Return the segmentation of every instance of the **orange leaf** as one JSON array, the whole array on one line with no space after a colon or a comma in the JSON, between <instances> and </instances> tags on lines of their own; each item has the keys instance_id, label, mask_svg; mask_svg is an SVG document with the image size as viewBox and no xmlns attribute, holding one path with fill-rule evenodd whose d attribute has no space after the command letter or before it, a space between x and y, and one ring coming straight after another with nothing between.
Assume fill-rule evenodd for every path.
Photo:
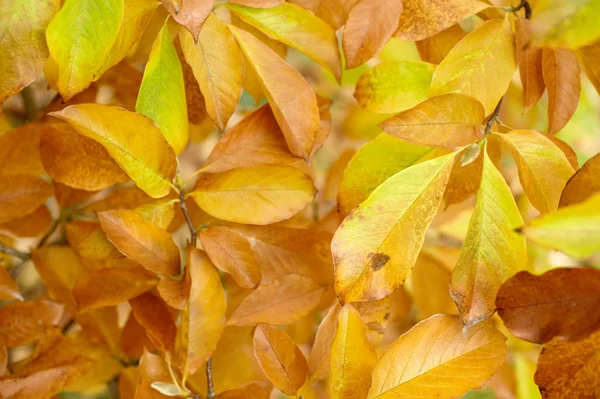
<instances>
[{"instance_id":1,"label":"orange leaf","mask_svg":"<svg viewBox=\"0 0 600 399\"><path fill-rule=\"evenodd\" d=\"M172 307L179 310L184 310L188 302L191 284L189 270L186 266L183 277L179 280L175 279L169 276L162 276L157 286L157 289L160 295L167 304Z\"/></svg>"},{"instance_id":2,"label":"orange leaf","mask_svg":"<svg viewBox=\"0 0 600 399\"><path fill-rule=\"evenodd\" d=\"M167 275L175 275L179 274L180 265L179 250L168 232L160 228L154 224L143 219L133 211L127 210L112 210L98 213L101 225L109 240L125 255L138 262L147 269L155 273Z\"/></svg>"},{"instance_id":3,"label":"orange leaf","mask_svg":"<svg viewBox=\"0 0 600 399\"><path fill-rule=\"evenodd\" d=\"M450 51L460 40L466 36L466 32L461 28L459 24L455 24L432 36L415 42L418 51L422 61L423 61L435 64L440 64Z\"/></svg>"},{"instance_id":4,"label":"orange leaf","mask_svg":"<svg viewBox=\"0 0 600 399\"><path fill-rule=\"evenodd\" d=\"M25 174L34 176L38 176L45 173L40 157L40 138L41 124L33 123L29 123L0 135L0 158L2 161L0 164L0 174L4 175L13 174Z\"/></svg>"},{"instance_id":5,"label":"orange leaf","mask_svg":"<svg viewBox=\"0 0 600 399\"><path fill-rule=\"evenodd\" d=\"M3 336L6 346L11 348L29 343L40 338L44 333L48 327L57 326L64 312L64 305L42 299L37 300L24 302L13 302L0 308L0 336Z\"/></svg>"},{"instance_id":6,"label":"orange leaf","mask_svg":"<svg viewBox=\"0 0 600 399\"><path fill-rule=\"evenodd\" d=\"M319 303L324 289L308 278L293 274L260 286L243 300L230 317L227 324L241 326L261 323L280 324L290 324L311 312Z\"/></svg>"},{"instance_id":7,"label":"orange leaf","mask_svg":"<svg viewBox=\"0 0 600 399\"><path fill-rule=\"evenodd\" d=\"M175 324L167 306L161 299L150 293L146 293L129 300L133 313L138 321L146 330L147 336L154 345L163 352L172 352L175 344L176 328Z\"/></svg>"},{"instance_id":8,"label":"orange leaf","mask_svg":"<svg viewBox=\"0 0 600 399\"><path fill-rule=\"evenodd\" d=\"M121 347L126 355L131 359L136 359L141 357L145 348L148 350L154 350L154 346L147 336L145 328L137 321L133 312L130 312L127 321L122 329L121 340Z\"/></svg>"},{"instance_id":9,"label":"orange leaf","mask_svg":"<svg viewBox=\"0 0 600 399\"><path fill-rule=\"evenodd\" d=\"M281 391L289 395L295 395L305 382L308 371L307 360L288 334L278 329L277 327L265 324L259 324L255 330L253 343L254 347L254 353L262 369L271 382Z\"/></svg>"},{"instance_id":10,"label":"orange leaf","mask_svg":"<svg viewBox=\"0 0 600 399\"><path fill-rule=\"evenodd\" d=\"M244 384L237 388L225 391L218 394L214 399L244 399L248 398L257 399L269 399L274 385L267 381L251 381L251 382Z\"/></svg>"},{"instance_id":11,"label":"orange leaf","mask_svg":"<svg viewBox=\"0 0 600 399\"><path fill-rule=\"evenodd\" d=\"M11 276L6 270L5 268L0 266L0 300L6 300L15 299L24 300L21 294L18 286Z\"/></svg>"},{"instance_id":12,"label":"orange leaf","mask_svg":"<svg viewBox=\"0 0 600 399\"><path fill-rule=\"evenodd\" d=\"M344 31L343 38L343 48L346 60L346 69L358 67L375 56L384 46L392 36L398 26L398 22L403 9L401 0L359 0L352 8L349 12Z\"/></svg>"},{"instance_id":13,"label":"orange leaf","mask_svg":"<svg viewBox=\"0 0 600 399\"><path fill-rule=\"evenodd\" d=\"M17 218L25 216L33 212L49 198L53 193L53 188L52 184L38 177L23 175L12 175L8 176L0 176L0 224Z\"/></svg>"},{"instance_id":14,"label":"orange leaf","mask_svg":"<svg viewBox=\"0 0 600 399\"><path fill-rule=\"evenodd\" d=\"M46 205L42 204L31 214L12 220L6 223L0 224L0 231L4 230L10 234L19 237L35 237L41 235L49 229L52 223L52 217Z\"/></svg>"},{"instance_id":15,"label":"orange leaf","mask_svg":"<svg viewBox=\"0 0 600 399\"><path fill-rule=\"evenodd\" d=\"M545 343L556 337L571 340L578 340L600 328L600 313L596 310L600 309L600 270L588 268L558 268L547 272L540 276L535 276L525 271L520 272L510 278L500 287L496 300L497 310L505 325L512 333L522 339L537 343Z\"/></svg>"},{"instance_id":16,"label":"orange leaf","mask_svg":"<svg viewBox=\"0 0 600 399\"><path fill-rule=\"evenodd\" d=\"M586 161L586 162L570 179L567 183L562 193L560 200L559 207L562 207L582 202L596 193L600 192L600 181L598 177L600 173L600 154L598 154Z\"/></svg>"},{"instance_id":17,"label":"orange leaf","mask_svg":"<svg viewBox=\"0 0 600 399\"><path fill-rule=\"evenodd\" d=\"M161 0L166 9L167 9L175 21L184 26L193 36L197 42L202 25L211 12L213 7L213 0Z\"/></svg>"},{"instance_id":18,"label":"orange leaf","mask_svg":"<svg viewBox=\"0 0 600 399\"><path fill-rule=\"evenodd\" d=\"M309 369L311 381L316 381L325 379L329 376L330 368L330 357L331 345L334 339L337 329L337 318L342 306L337 303L331 307L319 326L317 330L310 354L309 361Z\"/></svg>"},{"instance_id":19,"label":"orange leaf","mask_svg":"<svg viewBox=\"0 0 600 399\"><path fill-rule=\"evenodd\" d=\"M548 118L549 124L548 131L551 135L562 129L574 114L578 104L581 90L580 81L580 71L577 59L572 51L568 49L544 49L542 61L543 77L548 90Z\"/></svg>"},{"instance_id":20,"label":"orange leaf","mask_svg":"<svg viewBox=\"0 0 600 399\"><path fill-rule=\"evenodd\" d=\"M154 382L165 382L172 383L172 378L170 377L167 365L161 357L144 350L144 353L140 359L139 368L139 376L140 376L134 399L167 399L167 396L163 395L150 386Z\"/></svg>"},{"instance_id":21,"label":"orange leaf","mask_svg":"<svg viewBox=\"0 0 600 399\"><path fill-rule=\"evenodd\" d=\"M542 68L542 61L543 49L530 46L530 41L531 33L529 20L518 18L515 22L516 53L520 76L523 87L523 94L524 110L526 111L536 104L543 94L546 86L543 75Z\"/></svg>"}]
</instances>

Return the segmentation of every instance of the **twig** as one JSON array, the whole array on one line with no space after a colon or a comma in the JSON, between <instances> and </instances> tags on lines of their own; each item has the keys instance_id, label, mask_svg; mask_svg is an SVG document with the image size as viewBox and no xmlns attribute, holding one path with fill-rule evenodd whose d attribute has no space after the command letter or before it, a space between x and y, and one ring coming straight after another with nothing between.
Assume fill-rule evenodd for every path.
<instances>
[{"instance_id":1,"label":"twig","mask_svg":"<svg viewBox=\"0 0 600 399\"><path fill-rule=\"evenodd\" d=\"M23 100L25 114L24 119L24 123L26 123L34 121L39 111L39 109L31 86L26 86L28 87L23 88L20 93Z\"/></svg>"},{"instance_id":2,"label":"twig","mask_svg":"<svg viewBox=\"0 0 600 399\"><path fill-rule=\"evenodd\" d=\"M60 223L60 219L53 221L51 226L50 228L39 241L36 248L41 248L47 241L56 230Z\"/></svg>"},{"instance_id":3,"label":"twig","mask_svg":"<svg viewBox=\"0 0 600 399\"><path fill-rule=\"evenodd\" d=\"M3 252L7 254L18 258L24 261L28 260L30 258L30 254L22 252L13 248L12 248L0 243L0 252Z\"/></svg>"},{"instance_id":4,"label":"twig","mask_svg":"<svg viewBox=\"0 0 600 399\"><path fill-rule=\"evenodd\" d=\"M492 114L486 123L484 132L484 136L487 136L490 132L494 121L498 121L497 120L500 110L502 104L503 98L501 98L495 108Z\"/></svg>"},{"instance_id":5,"label":"twig","mask_svg":"<svg viewBox=\"0 0 600 399\"><path fill-rule=\"evenodd\" d=\"M196 237L197 239L196 231L195 229L188 210L187 206L185 202L185 194L183 188L181 188L179 192L180 200L180 207L184 215L187 224L191 234L191 243L195 248L197 242Z\"/></svg>"},{"instance_id":6,"label":"twig","mask_svg":"<svg viewBox=\"0 0 600 399\"><path fill-rule=\"evenodd\" d=\"M532 14L531 8L527 0L522 0L519 5L518 5L514 7L510 7L504 8L505 11L510 12L516 12L522 9L523 7L525 10L525 18L530 20L531 16L531 12Z\"/></svg>"},{"instance_id":7,"label":"twig","mask_svg":"<svg viewBox=\"0 0 600 399\"><path fill-rule=\"evenodd\" d=\"M209 358L206 365L207 388L207 399L213 399L216 395L215 391L214 390L212 374L212 358Z\"/></svg>"}]
</instances>

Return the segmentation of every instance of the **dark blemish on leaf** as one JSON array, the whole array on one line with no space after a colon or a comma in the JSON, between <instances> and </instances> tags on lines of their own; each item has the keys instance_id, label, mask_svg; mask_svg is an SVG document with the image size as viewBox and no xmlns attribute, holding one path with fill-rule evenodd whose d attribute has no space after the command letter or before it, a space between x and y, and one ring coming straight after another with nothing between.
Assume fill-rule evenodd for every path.
<instances>
[{"instance_id":1,"label":"dark blemish on leaf","mask_svg":"<svg viewBox=\"0 0 600 399\"><path fill-rule=\"evenodd\" d=\"M371 268L375 271L379 270L385 266L387 264L390 259L389 255L382 253L370 253L369 252L368 257L371 261Z\"/></svg>"},{"instance_id":2,"label":"dark blemish on leaf","mask_svg":"<svg viewBox=\"0 0 600 399\"><path fill-rule=\"evenodd\" d=\"M384 320L388 320L390 316L390 312L388 311L384 316Z\"/></svg>"}]
</instances>

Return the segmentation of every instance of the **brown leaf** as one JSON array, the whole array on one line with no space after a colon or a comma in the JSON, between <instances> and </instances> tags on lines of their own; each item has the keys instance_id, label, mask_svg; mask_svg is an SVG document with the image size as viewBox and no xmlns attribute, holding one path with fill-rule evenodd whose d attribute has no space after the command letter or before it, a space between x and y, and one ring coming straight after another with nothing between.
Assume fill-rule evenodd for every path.
<instances>
[{"instance_id":1,"label":"brown leaf","mask_svg":"<svg viewBox=\"0 0 600 399\"><path fill-rule=\"evenodd\" d=\"M600 328L600 313L596 310L600 309L600 270L588 268L557 268L537 277L525 271L520 272L510 278L500 287L496 300L497 310L505 325L513 334L527 341L538 343L544 343L549 341L554 337L559 337L570 340L577 340Z\"/></svg>"},{"instance_id":2,"label":"brown leaf","mask_svg":"<svg viewBox=\"0 0 600 399\"><path fill-rule=\"evenodd\" d=\"M571 118L577 108L579 100L581 88L580 83L580 71L577 59L572 51L568 49L544 49L542 63L544 81L548 89L548 120L549 122L548 133L553 134L562 129Z\"/></svg>"},{"instance_id":3,"label":"brown leaf","mask_svg":"<svg viewBox=\"0 0 600 399\"><path fill-rule=\"evenodd\" d=\"M517 61L523 89L523 96L524 110L527 111L538 102L544 92L546 86L542 71L542 61L543 49L530 46L530 20L520 18L515 21L515 33Z\"/></svg>"},{"instance_id":4,"label":"brown leaf","mask_svg":"<svg viewBox=\"0 0 600 399\"><path fill-rule=\"evenodd\" d=\"M343 48L346 60L346 68L356 68L375 56L384 46L392 36L398 26L398 22L403 9L401 0L359 0L349 12L343 36Z\"/></svg>"},{"instance_id":5,"label":"brown leaf","mask_svg":"<svg viewBox=\"0 0 600 399\"><path fill-rule=\"evenodd\" d=\"M125 255L138 262L147 269L155 273L167 275L175 275L179 274L180 267L179 250L168 232L150 222L143 219L133 211L127 210L114 210L97 213L101 224L108 239Z\"/></svg>"},{"instance_id":6,"label":"brown leaf","mask_svg":"<svg viewBox=\"0 0 600 399\"><path fill-rule=\"evenodd\" d=\"M306 359L300 350L288 334L278 329L277 327L265 324L259 324L256 329L254 335L254 353L262 369L271 382L281 391L289 395L295 395L305 381L308 373L308 367Z\"/></svg>"},{"instance_id":7,"label":"brown leaf","mask_svg":"<svg viewBox=\"0 0 600 399\"><path fill-rule=\"evenodd\" d=\"M0 266L0 300L6 300L15 299L24 300L21 294L18 286L11 276L6 270L5 268Z\"/></svg>"},{"instance_id":8,"label":"brown leaf","mask_svg":"<svg viewBox=\"0 0 600 399\"><path fill-rule=\"evenodd\" d=\"M596 91L600 93L600 72L597 67L597 66L600 61L600 42L597 42L590 45L584 46L576 50L576 53L580 62L580 66L584 71L590 81L596 89Z\"/></svg>"},{"instance_id":9,"label":"brown leaf","mask_svg":"<svg viewBox=\"0 0 600 399\"><path fill-rule=\"evenodd\" d=\"M594 194L600 191L600 181L598 177L600 173L600 154L598 154L586 161L586 162L569 180L563 190L558 207L562 207L582 202L590 197Z\"/></svg>"},{"instance_id":10,"label":"brown leaf","mask_svg":"<svg viewBox=\"0 0 600 399\"><path fill-rule=\"evenodd\" d=\"M167 9L175 21L184 26L193 36L197 42L202 25L211 12L213 7L213 0L161 0L166 9Z\"/></svg>"},{"instance_id":11,"label":"brown leaf","mask_svg":"<svg viewBox=\"0 0 600 399\"><path fill-rule=\"evenodd\" d=\"M0 335L0 377L4 376L6 372L8 363L8 354L6 346L4 339Z\"/></svg>"},{"instance_id":12,"label":"brown leaf","mask_svg":"<svg viewBox=\"0 0 600 399\"><path fill-rule=\"evenodd\" d=\"M237 284L241 287L251 289L256 287L260 281L260 271L256 256L249 241L239 234L228 227L222 226L214 226L201 232L199 237L203 247L213 264L223 271L232 275Z\"/></svg>"},{"instance_id":13,"label":"brown leaf","mask_svg":"<svg viewBox=\"0 0 600 399\"><path fill-rule=\"evenodd\" d=\"M85 275L76 282L73 288L73 294L78 305L80 311L84 310L117 305L152 289L158 283L158 278L141 267L124 269L116 268L101 269L93 271Z\"/></svg>"},{"instance_id":14,"label":"brown leaf","mask_svg":"<svg viewBox=\"0 0 600 399\"><path fill-rule=\"evenodd\" d=\"M14 219L22 217L32 213L50 197L53 193L53 188L52 184L38 177L25 175L10 175L8 176L0 176L0 223L4 223Z\"/></svg>"},{"instance_id":15,"label":"brown leaf","mask_svg":"<svg viewBox=\"0 0 600 399\"><path fill-rule=\"evenodd\" d=\"M0 308L0 336L3 336L6 346L11 348L29 343L40 338L44 333L48 327L57 326L64 312L64 305L42 299L37 300L24 302L13 302Z\"/></svg>"},{"instance_id":16,"label":"brown leaf","mask_svg":"<svg viewBox=\"0 0 600 399\"><path fill-rule=\"evenodd\" d=\"M244 299L230 317L227 324L242 326L260 323L279 324L289 324L305 316L319 304L324 289L309 278L291 274L267 284L263 284Z\"/></svg>"},{"instance_id":17,"label":"brown leaf","mask_svg":"<svg viewBox=\"0 0 600 399\"><path fill-rule=\"evenodd\" d=\"M326 379L329 375L330 371L330 356L331 346L337 330L337 320L341 307L339 303L331 307L319 326L316 333L309 357L309 373L311 381L317 381Z\"/></svg>"},{"instance_id":18,"label":"brown leaf","mask_svg":"<svg viewBox=\"0 0 600 399\"><path fill-rule=\"evenodd\" d=\"M237 388L225 391L218 394L214 399L244 399L248 398L257 399L269 399L274 385L267 381L251 381Z\"/></svg>"},{"instance_id":19,"label":"brown leaf","mask_svg":"<svg viewBox=\"0 0 600 399\"><path fill-rule=\"evenodd\" d=\"M184 274L180 280L167 276L162 276L157 286L157 290L165 302L174 309L184 310L188 302L190 293L191 281L189 272L189 268L185 267Z\"/></svg>"},{"instance_id":20,"label":"brown leaf","mask_svg":"<svg viewBox=\"0 0 600 399\"><path fill-rule=\"evenodd\" d=\"M103 146L95 141L78 133L72 126L65 122L64 123L46 124L42 125L40 147L41 159L47 172L54 180L74 188L90 191L102 189L118 183L123 183L131 180L110 156Z\"/></svg>"},{"instance_id":21,"label":"brown leaf","mask_svg":"<svg viewBox=\"0 0 600 399\"><path fill-rule=\"evenodd\" d=\"M165 303L159 298L150 293L145 293L129 301L134 315L139 323L146 329L147 336L154 345L163 352L172 352L175 344L176 328L170 312Z\"/></svg>"}]
</instances>

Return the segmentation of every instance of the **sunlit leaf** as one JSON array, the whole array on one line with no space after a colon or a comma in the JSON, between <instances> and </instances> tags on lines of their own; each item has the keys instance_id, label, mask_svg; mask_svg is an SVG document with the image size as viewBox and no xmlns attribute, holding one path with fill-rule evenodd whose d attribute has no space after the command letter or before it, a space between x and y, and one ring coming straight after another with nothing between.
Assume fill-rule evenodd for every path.
<instances>
[{"instance_id":1,"label":"sunlit leaf","mask_svg":"<svg viewBox=\"0 0 600 399\"><path fill-rule=\"evenodd\" d=\"M544 49L542 61L543 76L545 83L548 88L548 119L549 123L548 132L552 134L562 129L574 114L579 102L580 92L580 71L577 59L572 51L565 49Z\"/></svg>"},{"instance_id":2,"label":"sunlit leaf","mask_svg":"<svg viewBox=\"0 0 600 399\"><path fill-rule=\"evenodd\" d=\"M336 303L335 305L331 307L321 322L316 332L314 341L310 352L309 361L309 373L311 381L316 381L325 379L329 376L330 370L330 361L331 345L335 337L337 329L337 321L338 315L341 309L340 305Z\"/></svg>"},{"instance_id":3,"label":"sunlit leaf","mask_svg":"<svg viewBox=\"0 0 600 399\"><path fill-rule=\"evenodd\" d=\"M597 177L600 175L600 155L596 155L591 158L570 178L565 187L560 198L559 206L562 207L582 202L596 193L600 192L600 182Z\"/></svg>"},{"instance_id":4,"label":"sunlit leaf","mask_svg":"<svg viewBox=\"0 0 600 399\"><path fill-rule=\"evenodd\" d=\"M425 232L438 209L448 180L455 154L450 154L405 169L388 179L380 186L345 219L336 232L332 241L332 250L336 273L335 290L341 301L346 302L378 299L387 295L403 283L414 264L423 242Z\"/></svg>"}]
</instances>

